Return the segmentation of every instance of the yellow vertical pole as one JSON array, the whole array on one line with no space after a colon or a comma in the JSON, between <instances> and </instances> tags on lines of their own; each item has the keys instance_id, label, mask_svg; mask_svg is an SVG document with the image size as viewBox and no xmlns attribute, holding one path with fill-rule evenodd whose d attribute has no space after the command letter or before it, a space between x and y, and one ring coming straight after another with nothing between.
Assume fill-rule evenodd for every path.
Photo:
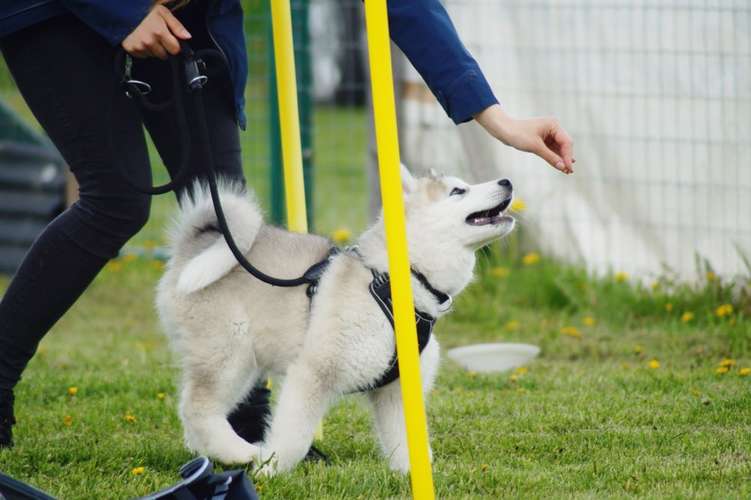
<instances>
[{"instance_id":1,"label":"yellow vertical pole","mask_svg":"<svg viewBox=\"0 0 751 500\"><path fill-rule=\"evenodd\" d=\"M295 65L290 0L271 0L271 12L276 76L280 125L285 194L288 230L298 232L307 232L307 223L301 141L297 95Z\"/></svg>"},{"instance_id":2,"label":"yellow vertical pole","mask_svg":"<svg viewBox=\"0 0 751 500\"><path fill-rule=\"evenodd\" d=\"M411 473L411 479L413 498L421 500L434 498L433 480L429 456L427 424L421 383L418 348L407 245L404 206L400 175L400 162L390 49L390 44L386 0L365 0L365 8L376 139L391 285L395 321L396 339L402 398L404 403Z\"/></svg>"}]
</instances>

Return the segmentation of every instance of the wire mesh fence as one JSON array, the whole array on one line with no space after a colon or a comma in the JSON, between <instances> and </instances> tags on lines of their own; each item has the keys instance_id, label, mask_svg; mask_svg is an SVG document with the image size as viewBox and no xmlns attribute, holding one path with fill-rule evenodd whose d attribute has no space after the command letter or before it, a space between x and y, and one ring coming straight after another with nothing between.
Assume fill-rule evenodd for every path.
<instances>
[{"instance_id":1,"label":"wire mesh fence","mask_svg":"<svg viewBox=\"0 0 751 500\"><path fill-rule=\"evenodd\" d=\"M577 173L568 179L543 166L540 160L499 145L474 124L454 127L407 63L398 83L403 159L416 171L431 167L478 180L504 175L511 177L526 209L520 216L526 244L601 271L622 271L648 276L672 269L685 278L695 277L697 255L721 274L749 273L743 258L751 254L751 170L743 163L751 154L751 6L746 0L618 1L572 0L497 1L493 0L448 0L444 1L464 42L480 63L504 108L515 116L556 115L576 139ZM369 152L371 132L362 3L348 0L292 0L305 160L312 178L308 191L316 230L327 234L338 228L341 235L361 229L372 216L377 193L374 159ZM247 98L248 129L242 133L244 162L248 180L275 219L281 221L278 147L269 10L266 0L244 0L250 71ZM2 100L32 121L5 70L0 66Z\"/></svg>"},{"instance_id":2,"label":"wire mesh fence","mask_svg":"<svg viewBox=\"0 0 751 500\"><path fill-rule=\"evenodd\" d=\"M698 259L722 274L750 273L744 258L751 255L751 171L745 164L751 150L751 49L751 4L745 0L537 1L449 0L445 3L467 45L486 72L502 105L515 116L556 114L576 139L577 175L567 179L543 167L540 161L491 143L477 127L467 126L456 130L441 116L434 103L412 98L405 103L406 154L415 164L438 163L446 170L463 170L473 176L510 175L527 207L522 224L538 246L562 258L579 260L597 271L624 271L647 276L671 269L684 278L696 277ZM416 75L407 73L406 83L418 82Z\"/></svg>"}]
</instances>

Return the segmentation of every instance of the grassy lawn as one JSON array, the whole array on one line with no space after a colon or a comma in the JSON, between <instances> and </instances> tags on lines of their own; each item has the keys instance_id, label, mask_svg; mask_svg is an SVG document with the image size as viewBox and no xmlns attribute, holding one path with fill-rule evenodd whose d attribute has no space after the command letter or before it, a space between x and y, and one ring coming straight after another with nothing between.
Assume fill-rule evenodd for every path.
<instances>
[{"instance_id":1,"label":"grassy lawn","mask_svg":"<svg viewBox=\"0 0 751 500\"><path fill-rule=\"evenodd\" d=\"M639 285L623 274L596 279L575 267L565 266L520 250L516 238L482 256L475 283L457 302L454 313L437 325L437 335L445 348L476 342L519 341L541 345L542 355L525 370L497 375L470 374L446 359L430 399L429 419L435 456L434 471L438 498L559 497L751 497L751 376L742 376L751 365L751 298L709 274L705 282L690 289L665 277L651 286ZM153 313L153 289L162 269L159 262L129 257L111 262L89 290L44 341L18 389L16 448L0 452L0 469L62 498L127 498L145 494L175 482L177 468L192 457L182 447L182 434L176 413L175 369ZM333 466L303 465L291 474L256 481L263 498L401 498L409 496L409 480L387 470L370 432L369 416L356 396L342 401L327 417L321 448L333 458ZM357 232L366 222L363 163L366 134L364 113L318 108L316 115L316 214L320 233L344 226ZM260 120L243 136L249 180L264 201L268 187L265 165L267 151L257 137L264 124ZM167 196L154 201L152 222L133 240L133 247L160 241L175 200Z\"/></svg>"}]
</instances>

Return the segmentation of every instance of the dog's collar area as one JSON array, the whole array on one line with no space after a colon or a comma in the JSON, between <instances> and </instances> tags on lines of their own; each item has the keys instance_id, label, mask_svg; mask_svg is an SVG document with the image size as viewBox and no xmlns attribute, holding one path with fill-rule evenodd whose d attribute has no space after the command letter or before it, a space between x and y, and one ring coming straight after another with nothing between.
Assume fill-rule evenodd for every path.
<instances>
[{"instance_id":1,"label":"dog's collar area","mask_svg":"<svg viewBox=\"0 0 751 500\"><path fill-rule=\"evenodd\" d=\"M449 310L453 304L453 300L452 296L441 291L433 287L424 274L421 273L413 268L411 268L411 272L420 283L424 287L434 296L438 303L438 308L440 312L445 312Z\"/></svg>"}]
</instances>

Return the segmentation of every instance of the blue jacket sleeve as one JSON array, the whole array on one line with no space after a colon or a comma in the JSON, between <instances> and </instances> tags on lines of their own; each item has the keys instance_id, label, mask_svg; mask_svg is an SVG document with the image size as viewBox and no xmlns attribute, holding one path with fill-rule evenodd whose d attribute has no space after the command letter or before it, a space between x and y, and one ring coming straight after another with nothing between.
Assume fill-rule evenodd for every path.
<instances>
[{"instance_id":1,"label":"blue jacket sleeve","mask_svg":"<svg viewBox=\"0 0 751 500\"><path fill-rule=\"evenodd\" d=\"M420 74L450 118L457 124L471 120L474 115L497 102L493 93L478 64L463 45L446 11L438 0L388 0L389 29L392 40L397 44Z\"/></svg>"},{"instance_id":2,"label":"blue jacket sleeve","mask_svg":"<svg viewBox=\"0 0 751 500\"><path fill-rule=\"evenodd\" d=\"M140 23L148 13L154 1L152 0L60 0L67 9L100 34L112 45L119 45Z\"/></svg>"}]
</instances>

